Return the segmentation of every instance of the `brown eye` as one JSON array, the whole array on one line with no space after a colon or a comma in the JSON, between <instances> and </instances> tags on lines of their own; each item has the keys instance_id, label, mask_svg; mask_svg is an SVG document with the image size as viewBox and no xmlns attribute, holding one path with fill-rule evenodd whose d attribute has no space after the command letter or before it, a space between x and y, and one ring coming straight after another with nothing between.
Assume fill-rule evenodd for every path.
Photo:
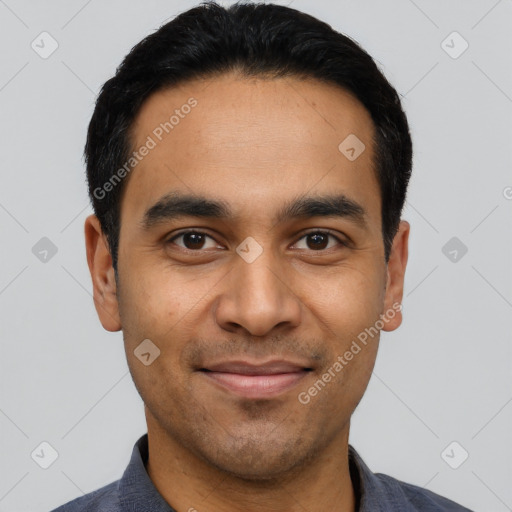
<instances>
[{"instance_id":1,"label":"brown eye","mask_svg":"<svg viewBox=\"0 0 512 512\"><path fill-rule=\"evenodd\" d=\"M185 246L189 249L200 249L203 247L205 240L204 234L194 233L187 233L183 235L183 242Z\"/></svg>"},{"instance_id":2,"label":"brown eye","mask_svg":"<svg viewBox=\"0 0 512 512\"><path fill-rule=\"evenodd\" d=\"M308 247L311 249L324 249L328 244L329 239L329 235L322 233L313 233L306 236Z\"/></svg>"},{"instance_id":3,"label":"brown eye","mask_svg":"<svg viewBox=\"0 0 512 512\"><path fill-rule=\"evenodd\" d=\"M330 240L334 240L337 244L341 246L345 246L346 244L336 236L331 233L327 231L315 231L306 234L300 239L298 243L301 243L301 241L305 240L305 247L299 247L299 249L307 249L315 251L319 251L330 248L336 245L336 243L330 245Z\"/></svg>"},{"instance_id":4,"label":"brown eye","mask_svg":"<svg viewBox=\"0 0 512 512\"><path fill-rule=\"evenodd\" d=\"M174 243L180 247L190 250L199 250L208 248L204 246L209 238L213 243L210 247L216 247L215 241L210 236L205 233L196 231L186 231L172 237L167 243L170 244ZM177 243L176 241L181 239L181 243Z\"/></svg>"}]
</instances>

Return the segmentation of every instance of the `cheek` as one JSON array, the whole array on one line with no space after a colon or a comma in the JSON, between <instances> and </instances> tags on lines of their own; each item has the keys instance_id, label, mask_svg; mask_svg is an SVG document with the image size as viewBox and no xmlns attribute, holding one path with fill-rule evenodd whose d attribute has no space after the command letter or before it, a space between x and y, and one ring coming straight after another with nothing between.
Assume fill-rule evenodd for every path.
<instances>
[{"instance_id":1,"label":"cheek","mask_svg":"<svg viewBox=\"0 0 512 512\"><path fill-rule=\"evenodd\" d=\"M307 304L313 309L313 313L331 327L331 335L346 342L348 337L355 337L366 328L376 323L382 310L384 298L384 285L383 276L374 267L366 266L365 268L345 265L329 275L327 279L323 280L321 286L315 286L307 285L306 290Z\"/></svg>"},{"instance_id":2,"label":"cheek","mask_svg":"<svg viewBox=\"0 0 512 512\"><path fill-rule=\"evenodd\" d=\"M345 340L337 348L333 348L331 361L318 373L317 380L311 383L311 387L300 390L298 400L305 409L305 414L309 415L311 424L318 424L321 420L321 430L324 436L328 437L338 430L340 426L346 424L363 396L371 376L375 361L378 344L378 335L373 340L365 345L356 341L357 345L353 345L351 340Z\"/></svg>"},{"instance_id":3,"label":"cheek","mask_svg":"<svg viewBox=\"0 0 512 512\"><path fill-rule=\"evenodd\" d=\"M368 267L368 271L364 272L356 268L344 268L329 280L324 289L311 290L309 297L309 304L318 323L319 328L323 330L325 342L329 345L329 360L319 374L320 380L325 373L329 382L316 403L319 408L331 408L341 414L351 411L357 406L367 386L375 363L380 333L375 328L375 324L379 320L383 305L382 279L375 270Z\"/></svg>"},{"instance_id":4,"label":"cheek","mask_svg":"<svg viewBox=\"0 0 512 512\"><path fill-rule=\"evenodd\" d=\"M148 337L154 336L160 338L184 317L186 313L193 305L188 303L194 299L187 293L183 293L182 285L164 273L141 270L132 274L126 283L123 282L120 311L123 324L123 331L128 331L132 337L136 334Z\"/></svg>"},{"instance_id":5,"label":"cheek","mask_svg":"<svg viewBox=\"0 0 512 512\"><path fill-rule=\"evenodd\" d=\"M126 356L132 372L142 388L159 388L184 378L179 371L182 364L180 357L186 344L195 336L198 325L206 321L207 312L202 301L207 300L207 293L211 286L208 280L184 278L167 270L152 271L144 270L132 274L127 282L123 282L120 299L120 311ZM159 350L154 349L158 356L150 366L145 366L137 356L138 346L148 338Z\"/></svg>"},{"instance_id":6,"label":"cheek","mask_svg":"<svg viewBox=\"0 0 512 512\"><path fill-rule=\"evenodd\" d=\"M180 396L176 391L183 385L178 368L179 355L186 337L187 305L182 303L183 294L178 293L178 288L171 287L166 279L160 278L152 273L145 271L131 275L131 281L122 288L122 306L120 310L125 351L128 365L136 387L144 402L154 411L161 407L169 411L169 395ZM174 392L169 394L165 390Z\"/></svg>"}]
</instances>

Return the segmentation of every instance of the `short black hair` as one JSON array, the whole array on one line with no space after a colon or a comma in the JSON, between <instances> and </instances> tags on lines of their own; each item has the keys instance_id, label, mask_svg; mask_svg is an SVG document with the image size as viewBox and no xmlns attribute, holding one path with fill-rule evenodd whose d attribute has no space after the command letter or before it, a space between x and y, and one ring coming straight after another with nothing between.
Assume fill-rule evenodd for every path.
<instances>
[{"instance_id":1,"label":"short black hair","mask_svg":"<svg viewBox=\"0 0 512 512\"><path fill-rule=\"evenodd\" d=\"M89 193L94 210L108 243L116 276L120 227L120 210L123 182L117 183L127 172L115 174L128 162L131 151L131 127L144 101L153 93L189 80L206 78L237 70L244 76L312 78L325 83L334 84L352 93L368 111L374 123L374 165L381 192L382 210L382 228L385 258L388 262L393 239L397 232L412 167L412 143L408 125L398 94L378 68L371 56L352 39L336 31L328 24L292 8L273 4L238 2L226 8L212 2L203 2L198 6L182 13L134 46L117 69L115 75L104 84L99 94L89 126L84 153Z\"/></svg>"}]
</instances>

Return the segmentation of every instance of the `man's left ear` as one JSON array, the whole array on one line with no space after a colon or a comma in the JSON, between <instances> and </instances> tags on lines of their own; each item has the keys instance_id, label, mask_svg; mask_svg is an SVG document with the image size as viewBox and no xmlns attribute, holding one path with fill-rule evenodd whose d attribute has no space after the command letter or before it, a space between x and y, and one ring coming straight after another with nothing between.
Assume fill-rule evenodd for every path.
<instances>
[{"instance_id":1,"label":"man's left ear","mask_svg":"<svg viewBox=\"0 0 512 512\"><path fill-rule=\"evenodd\" d=\"M408 241L410 229L410 224L406 221L402 220L399 225L399 229L394 238L387 267L387 280L384 304L384 310L383 314L387 317L382 330L387 331L392 331L398 328L402 321L401 304L403 295L404 279L408 256ZM385 312L395 311L393 317Z\"/></svg>"}]
</instances>

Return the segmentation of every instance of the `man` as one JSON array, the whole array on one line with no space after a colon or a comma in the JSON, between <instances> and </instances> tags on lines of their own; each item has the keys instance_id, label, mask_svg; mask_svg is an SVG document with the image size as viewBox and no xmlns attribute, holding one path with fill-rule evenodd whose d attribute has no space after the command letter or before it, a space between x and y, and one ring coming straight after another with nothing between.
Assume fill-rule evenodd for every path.
<instances>
[{"instance_id":1,"label":"man","mask_svg":"<svg viewBox=\"0 0 512 512\"><path fill-rule=\"evenodd\" d=\"M380 332L399 328L410 224L400 218L411 170L412 148L407 122L397 95L368 54L352 41L318 20L290 8L273 5L238 4L227 9L207 3L182 14L134 47L99 95L89 129L85 152L89 189L95 212L85 222L87 257L93 283L95 306L104 329L122 332L131 375L144 402L148 432L135 445L130 463L122 479L59 508L59 512L89 511L274 512L460 511L468 509L429 491L370 471L349 441L350 418L363 395L374 367Z\"/></svg>"}]
</instances>

